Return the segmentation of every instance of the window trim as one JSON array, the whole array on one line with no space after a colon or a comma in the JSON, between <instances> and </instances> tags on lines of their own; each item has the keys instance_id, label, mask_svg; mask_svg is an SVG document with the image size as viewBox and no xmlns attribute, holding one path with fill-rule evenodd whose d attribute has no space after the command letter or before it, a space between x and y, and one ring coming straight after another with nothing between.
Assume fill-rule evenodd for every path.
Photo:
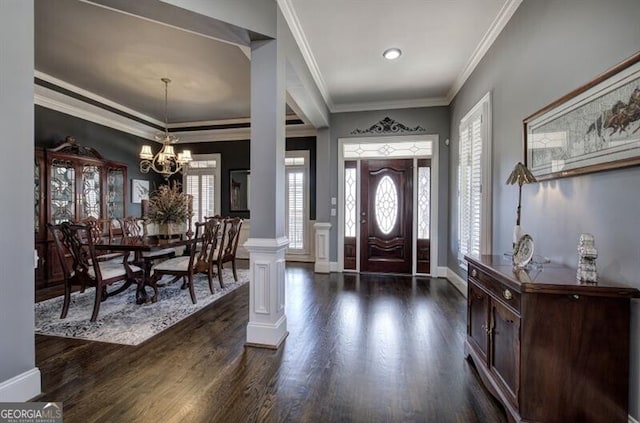
<instances>
[{"instance_id":1,"label":"window trim","mask_svg":"<svg viewBox=\"0 0 640 423\"><path fill-rule=\"evenodd\" d=\"M461 159L459 155L462 128L469 125L476 116L481 115L481 134L482 140L481 163L480 165L482 174L481 178L480 221L480 241L479 250L481 255L488 254L492 251L492 146L493 142L492 135L492 109L491 92L487 92L464 116L460 121L458 129L458 161L457 165L458 169L457 194L458 199L457 206L458 222L456 230L457 232L457 248L458 262L459 266L466 270L467 264L460 249L461 210L460 203L461 199L460 194L460 169Z\"/></svg>"},{"instance_id":2,"label":"window trim","mask_svg":"<svg viewBox=\"0 0 640 423\"><path fill-rule=\"evenodd\" d=\"M221 170L222 166L220 153L212 153L208 154L194 154L192 157L194 161L216 160L216 166L214 172L213 171L215 188L214 199L214 214L217 215L221 214ZM186 165L182 173L182 183L185 188L187 184L187 175L212 174L201 169L210 169L208 168L195 168L191 169Z\"/></svg>"},{"instance_id":3,"label":"window trim","mask_svg":"<svg viewBox=\"0 0 640 423\"><path fill-rule=\"evenodd\" d=\"M309 150L291 150L285 152L285 158L293 158L300 157L304 158L304 165L285 165L285 192L288 193L287 187L288 187L287 169L302 169L304 173L304 209L303 238L303 249L293 249L287 248L286 254L298 256L301 255L308 255L310 250L310 180L310 154ZM288 203L286 196L285 198L285 230L288 231L288 207L286 207Z\"/></svg>"}]
</instances>

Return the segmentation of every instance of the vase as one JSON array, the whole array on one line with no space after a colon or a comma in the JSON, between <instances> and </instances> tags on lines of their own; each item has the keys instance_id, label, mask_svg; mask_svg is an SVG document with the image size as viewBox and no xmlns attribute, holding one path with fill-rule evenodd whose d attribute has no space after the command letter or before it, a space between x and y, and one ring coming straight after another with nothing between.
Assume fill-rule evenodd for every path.
<instances>
[{"instance_id":1,"label":"vase","mask_svg":"<svg viewBox=\"0 0 640 423\"><path fill-rule=\"evenodd\" d=\"M166 237L168 238L177 235L184 235L187 230L187 226L186 222L168 222L164 223L157 224L157 234L162 237Z\"/></svg>"}]
</instances>

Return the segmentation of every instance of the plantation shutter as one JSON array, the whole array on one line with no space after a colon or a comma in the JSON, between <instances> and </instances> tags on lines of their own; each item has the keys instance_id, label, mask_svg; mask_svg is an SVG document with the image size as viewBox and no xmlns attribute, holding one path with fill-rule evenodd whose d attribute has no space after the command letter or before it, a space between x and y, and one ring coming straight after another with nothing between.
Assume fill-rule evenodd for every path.
<instances>
[{"instance_id":1,"label":"plantation shutter","mask_svg":"<svg viewBox=\"0 0 640 423\"><path fill-rule=\"evenodd\" d=\"M186 171L183 179L184 189L186 193L193 196L193 207L192 230L195 230L195 223L204 221L205 217L215 216L216 212L215 210L216 188L216 170L217 164L216 160L193 160L189 165Z\"/></svg>"},{"instance_id":2,"label":"plantation shutter","mask_svg":"<svg viewBox=\"0 0 640 423\"><path fill-rule=\"evenodd\" d=\"M482 113L477 113L461 123L459 150L460 159L459 172L459 248L458 257L460 261L464 263L464 255L479 256L481 251L482 218L483 142L483 118Z\"/></svg>"},{"instance_id":3,"label":"plantation shutter","mask_svg":"<svg viewBox=\"0 0 640 423\"><path fill-rule=\"evenodd\" d=\"M287 236L289 240L289 249L297 250L304 249L304 244L305 198L304 193L305 189L304 178L305 173L303 169L298 169L294 168L286 170L287 193L286 216L286 220Z\"/></svg>"}]
</instances>

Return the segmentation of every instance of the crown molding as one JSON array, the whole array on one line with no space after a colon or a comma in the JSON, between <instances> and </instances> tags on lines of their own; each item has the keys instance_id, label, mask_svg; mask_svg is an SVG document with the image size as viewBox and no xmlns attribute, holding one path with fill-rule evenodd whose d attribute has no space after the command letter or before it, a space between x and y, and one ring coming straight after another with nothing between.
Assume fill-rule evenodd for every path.
<instances>
[{"instance_id":1,"label":"crown molding","mask_svg":"<svg viewBox=\"0 0 640 423\"><path fill-rule=\"evenodd\" d=\"M479 43L470 58L462 72L457 77L447 95L447 104L450 104L455 96L470 76L512 17L522 2L524 0L508 0L504 5Z\"/></svg>"},{"instance_id":2,"label":"crown molding","mask_svg":"<svg viewBox=\"0 0 640 423\"><path fill-rule=\"evenodd\" d=\"M370 111L379 110L397 109L408 108L424 107L447 106L450 102L444 97L439 97L435 98L428 98L411 100L372 102L336 104L332 112L336 113L345 112Z\"/></svg>"},{"instance_id":3,"label":"crown molding","mask_svg":"<svg viewBox=\"0 0 640 423\"><path fill-rule=\"evenodd\" d=\"M251 130L248 126L247 128L216 129L212 130L186 131L172 131L171 134L179 138L178 144L208 142L251 140ZM312 136L317 136L317 130L311 126L306 124L300 125L288 125L285 129L285 136L288 138L294 138Z\"/></svg>"},{"instance_id":4,"label":"crown molding","mask_svg":"<svg viewBox=\"0 0 640 423\"><path fill-rule=\"evenodd\" d=\"M92 122L154 141L154 135L157 131L155 128L112 112L61 93L46 87L34 85L34 104Z\"/></svg>"},{"instance_id":5,"label":"crown molding","mask_svg":"<svg viewBox=\"0 0 640 423\"><path fill-rule=\"evenodd\" d=\"M141 119L145 121L159 126L164 127L164 122L161 121L144 114L91 92L59 79L43 72L35 70L34 75L37 78L74 93L123 112Z\"/></svg>"},{"instance_id":6,"label":"crown molding","mask_svg":"<svg viewBox=\"0 0 640 423\"><path fill-rule=\"evenodd\" d=\"M169 129L175 129L179 130L184 128L201 127L224 125L235 124L250 124L250 118L238 118L219 120L194 121L190 122L176 123L169 123L168 126ZM300 119L300 117L293 115L286 115L285 118L287 120L296 119Z\"/></svg>"},{"instance_id":7,"label":"crown molding","mask_svg":"<svg viewBox=\"0 0 640 423\"><path fill-rule=\"evenodd\" d=\"M34 84L34 103L40 106L137 136L149 140L157 142L154 136L159 130L146 124L100 107L44 86ZM178 144L196 142L247 140L251 138L250 127L194 130L180 131L185 128L228 125L233 124L250 124L250 118L238 118L236 119L203 121L168 124L169 128L178 129L170 132L179 138ZM51 77L36 71L36 77L103 104L103 98L92 93ZM292 124L286 126L286 137L297 137L316 136L318 131L309 124ZM111 101L104 99L108 106L115 109L145 120L145 115ZM287 115L287 119L299 119L294 115Z\"/></svg>"},{"instance_id":8,"label":"crown molding","mask_svg":"<svg viewBox=\"0 0 640 423\"><path fill-rule=\"evenodd\" d=\"M277 3L289 27L312 76L329 110L333 112L334 104L330 95L326 84L317 64L296 13L290 0L277 0Z\"/></svg>"}]
</instances>

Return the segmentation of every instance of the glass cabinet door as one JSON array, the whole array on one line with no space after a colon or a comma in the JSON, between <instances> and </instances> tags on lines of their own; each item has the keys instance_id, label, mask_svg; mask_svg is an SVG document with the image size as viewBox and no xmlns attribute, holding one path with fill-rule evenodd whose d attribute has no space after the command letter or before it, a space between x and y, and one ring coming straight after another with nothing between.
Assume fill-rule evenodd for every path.
<instances>
[{"instance_id":1,"label":"glass cabinet door","mask_svg":"<svg viewBox=\"0 0 640 423\"><path fill-rule=\"evenodd\" d=\"M124 179L125 181L124 170L121 168L109 168L107 172L107 193L106 197L107 205L107 217L110 219L124 218L124 203L125 199L124 188Z\"/></svg>"},{"instance_id":2,"label":"glass cabinet door","mask_svg":"<svg viewBox=\"0 0 640 423\"><path fill-rule=\"evenodd\" d=\"M50 210L51 222L54 224L59 224L65 221L73 221L75 217L75 168L71 163L65 162L55 161L51 164L50 171Z\"/></svg>"},{"instance_id":3,"label":"glass cabinet door","mask_svg":"<svg viewBox=\"0 0 640 423\"><path fill-rule=\"evenodd\" d=\"M82 168L81 180L80 185L81 190L80 202L80 214L77 219L80 220L90 217L98 219L101 217L101 191L100 193L101 168L94 165L88 165L84 164Z\"/></svg>"}]
</instances>

